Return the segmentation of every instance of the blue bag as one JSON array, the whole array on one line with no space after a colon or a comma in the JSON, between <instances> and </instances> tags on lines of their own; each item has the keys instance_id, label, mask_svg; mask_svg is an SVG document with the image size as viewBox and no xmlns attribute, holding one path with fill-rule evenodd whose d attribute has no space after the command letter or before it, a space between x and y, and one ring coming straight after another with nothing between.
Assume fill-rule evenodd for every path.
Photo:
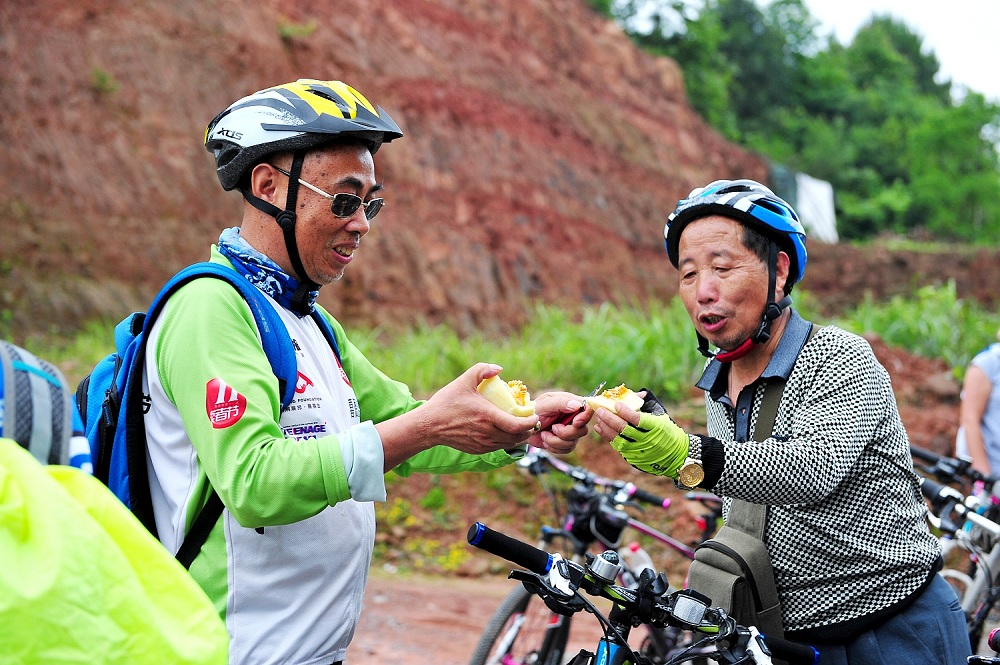
<instances>
[{"instance_id":1,"label":"blue bag","mask_svg":"<svg viewBox=\"0 0 1000 665\"><path fill-rule=\"evenodd\" d=\"M141 392L147 338L150 330L171 295L188 282L205 277L222 279L238 290L251 309L259 331L265 353L279 384L283 412L294 398L297 376L297 364L291 339L278 314L260 291L239 273L221 264L202 262L187 267L176 274L162 287L147 312L133 312L115 327L115 351L101 360L77 388L76 398L91 449L95 476L107 485L153 535L157 535L149 486L144 415L148 408L148 397ZM194 521L177 554L178 560L187 568L197 555L224 508L221 500L213 490L208 502ZM312 315L339 359L340 353L332 328L325 317L315 310Z\"/></svg>"}]
</instances>

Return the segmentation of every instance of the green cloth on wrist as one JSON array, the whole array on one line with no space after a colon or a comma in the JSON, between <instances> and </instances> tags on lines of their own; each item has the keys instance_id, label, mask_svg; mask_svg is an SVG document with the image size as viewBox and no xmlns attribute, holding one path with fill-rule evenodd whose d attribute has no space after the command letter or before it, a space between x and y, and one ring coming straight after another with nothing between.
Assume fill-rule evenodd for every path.
<instances>
[{"instance_id":1,"label":"green cloth on wrist","mask_svg":"<svg viewBox=\"0 0 1000 665\"><path fill-rule=\"evenodd\" d=\"M651 474L671 477L676 479L678 471L687 457L690 443L688 436L667 414L655 415L642 412L638 426L627 424L623 432L611 441L612 447L621 454L626 461L638 469Z\"/></svg>"}]
</instances>

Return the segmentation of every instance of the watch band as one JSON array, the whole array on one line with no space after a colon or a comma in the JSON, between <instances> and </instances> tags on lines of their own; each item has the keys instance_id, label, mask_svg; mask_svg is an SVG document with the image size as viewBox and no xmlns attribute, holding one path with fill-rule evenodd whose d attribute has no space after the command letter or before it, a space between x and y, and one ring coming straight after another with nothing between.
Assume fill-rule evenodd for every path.
<instances>
[{"instance_id":1,"label":"watch band","mask_svg":"<svg viewBox=\"0 0 1000 665\"><path fill-rule=\"evenodd\" d=\"M700 461L702 460L701 447L702 449L702 440L700 436L695 434L688 434L689 442L689 448L688 457Z\"/></svg>"},{"instance_id":2,"label":"watch band","mask_svg":"<svg viewBox=\"0 0 1000 665\"><path fill-rule=\"evenodd\" d=\"M679 489L686 490L693 490L703 481L705 476L701 458L701 437L697 435L688 434L689 440L689 449L687 457L680 469L675 484Z\"/></svg>"}]
</instances>

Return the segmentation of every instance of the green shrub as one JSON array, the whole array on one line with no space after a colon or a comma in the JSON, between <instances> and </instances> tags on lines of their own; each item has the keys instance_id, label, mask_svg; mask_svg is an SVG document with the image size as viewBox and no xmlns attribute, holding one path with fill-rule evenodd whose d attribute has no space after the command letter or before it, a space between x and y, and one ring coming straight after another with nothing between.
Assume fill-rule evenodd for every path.
<instances>
[{"instance_id":1,"label":"green shrub","mask_svg":"<svg viewBox=\"0 0 1000 665\"><path fill-rule=\"evenodd\" d=\"M921 287L911 296L895 296L885 303L876 303L869 297L837 321L841 326L858 334L876 334L889 345L902 348L923 357L944 359L955 371L957 375L962 373L973 356L989 343L993 341L1000 325L1000 315L989 312L975 302L963 300L957 296L954 281L949 281L946 285Z\"/></svg>"},{"instance_id":2,"label":"green shrub","mask_svg":"<svg viewBox=\"0 0 1000 665\"><path fill-rule=\"evenodd\" d=\"M99 67L94 67L91 71L91 75L90 86L92 90L100 95L109 95L113 94L119 90L121 86L120 82L110 73Z\"/></svg>"},{"instance_id":3,"label":"green shrub","mask_svg":"<svg viewBox=\"0 0 1000 665\"><path fill-rule=\"evenodd\" d=\"M447 325L421 325L394 335L381 328L350 330L351 341L378 367L389 376L406 383L418 397L427 397L478 361L491 362L504 366L504 379L522 379L535 394L554 388L586 394L604 380L610 388L622 383L634 388L649 387L663 402L683 403L705 363L697 351L695 334L681 301L677 297L666 303L652 302L644 306L610 305L572 309L538 304L528 325L506 337L475 334L462 339ZM835 320L819 315L815 300L807 291L795 291L796 308L806 317L821 324L833 322L857 334L877 334L888 344L927 357L944 359L960 375L973 355L995 339L1000 317L974 302L957 298L955 284L922 287L908 297L898 296L879 304L869 297ZM73 338L31 338L23 346L60 366L73 387L107 353L113 350L113 325L105 322L92 322Z\"/></svg>"}]
</instances>

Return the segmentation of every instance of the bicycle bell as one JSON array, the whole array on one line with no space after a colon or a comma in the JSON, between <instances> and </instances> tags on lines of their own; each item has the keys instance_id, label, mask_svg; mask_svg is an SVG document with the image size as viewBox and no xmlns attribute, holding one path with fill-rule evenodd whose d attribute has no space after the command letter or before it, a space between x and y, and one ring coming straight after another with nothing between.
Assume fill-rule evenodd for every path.
<instances>
[{"instance_id":1,"label":"bicycle bell","mask_svg":"<svg viewBox=\"0 0 1000 665\"><path fill-rule=\"evenodd\" d=\"M591 561L588 567L591 574L596 578L602 582L608 584L614 583L621 569L620 559L618 553L613 550L606 550Z\"/></svg>"}]
</instances>

